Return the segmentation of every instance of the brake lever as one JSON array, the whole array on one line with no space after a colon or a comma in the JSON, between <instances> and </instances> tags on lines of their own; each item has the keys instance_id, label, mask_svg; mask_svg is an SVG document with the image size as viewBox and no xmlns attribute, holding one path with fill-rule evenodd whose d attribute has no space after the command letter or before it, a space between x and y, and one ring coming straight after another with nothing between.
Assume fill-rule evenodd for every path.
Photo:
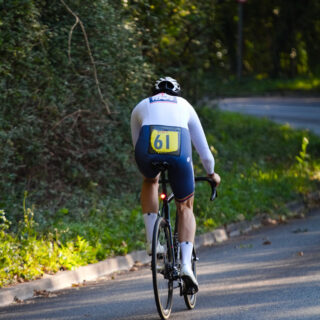
<instances>
[{"instance_id":1,"label":"brake lever","mask_svg":"<svg viewBox=\"0 0 320 320\"><path fill-rule=\"evenodd\" d=\"M213 201L218 195L216 188L216 182L210 178L208 177L197 177L196 176L195 181L206 181L210 184L211 188L211 192L210 201Z\"/></svg>"},{"instance_id":2,"label":"brake lever","mask_svg":"<svg viewBox=\"0 0 320 320\"><path fill-rule=\"evenodd\" d=\"M210 199L211 201L216 200L214 199L218 197L218 194L216 188L217 187L212 187L212 193Z\"/></svg>"}]
</instances>

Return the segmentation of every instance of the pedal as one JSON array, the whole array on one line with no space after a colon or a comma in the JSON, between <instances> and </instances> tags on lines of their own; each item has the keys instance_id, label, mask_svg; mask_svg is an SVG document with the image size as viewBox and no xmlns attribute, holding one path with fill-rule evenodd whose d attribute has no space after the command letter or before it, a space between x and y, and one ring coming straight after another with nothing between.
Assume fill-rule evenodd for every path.
<instances>
[{"instance_id":1,"label":"pedal","mask_svg":"<svg viewBox=\"0 0 320 320\"><path fill-rule=\"evenodd\" d=\"M181 289L180 294L180 296L187 295L193 295L197 293L197 289L196 291L195 288L192 287L188 288L184 285Z\"/></svg>"},{"instance_id":2,"label":"pedal","mask_svg":"<svg viewBox=\"0 0 320 320\"><path fill-rule=\"evenodd\" d=\"M164 254L162 253L157 253L157 259L162 260L164 259Z\"/></svg>"},{"instance_id":3,"label":"pedal","mask_svg":"<svg viewBox=\"0 0 320 320\"><path fill-rule=\"evenodd\" d=\"M182 286L182 292L185 296L185 294L189 295L193 295L197 293L198 291L198 287L194 287L194 285L189 282L189 283L184 280Z\"/></svg>"},{"instance_id":4,"label":"pedal","mask_svg":"<svg viewBox=\"0 0 320 320\"><path fill-rule=\"evenodd\" d=\"M180 278L180 274L178 269L176 268L178 267L174 267L173 270L172 275L172 279L174 280L178 280Z\"/></svg>"},{"instance_id":5,"label":"pedal","mask_svg":"<svg viewBox=\"0 0 320 320\"><path fill-rule=\"evenodd\" d=\"M189 289L188 287L186 294L189 295L194 295L197 291L196 292L195 288L191 287Z\"/></svg>"}]
</instances>

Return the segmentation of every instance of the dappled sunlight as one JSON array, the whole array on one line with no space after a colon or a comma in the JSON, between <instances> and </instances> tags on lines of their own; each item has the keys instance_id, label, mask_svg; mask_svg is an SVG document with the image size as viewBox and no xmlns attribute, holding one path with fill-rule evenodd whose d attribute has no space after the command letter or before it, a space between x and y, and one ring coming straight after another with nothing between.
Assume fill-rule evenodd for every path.
<instances>
[{"instance_id":1,"label":"dappled sunlight","mask_svg":"<svg viewBox=\"0 0 320 320\"><path fill-rule=\"evenodd\" d=\"M257 172L256 172L258 180L263 181L274 181L279 179L279 173L272 170L268 171L257 170Z\"/></svg>"},{"instance_id":2,"label":"dappled sunlight","mask_svg":"<svg viewBox=\"0 0 320 320\"><path fill-rule=\"evenodd\" d=\"M302 307L294 308L291 310L283 312L277 314L277 319L285 319L292 320L290 319L295 318L299 317L301 319L319 319L320 315L320 305L314 305L316 306L308 307Z\"/></svg>"},{"instance_id":3,"label":"dappled sunlight","mask_svg":"<svg viewBox=\"0 0 320 320\"><path fill-rule=\"evenodd\" d=\"M180 318L175 315L175 319L220 319L219 316L225 319L236 319L239 315L239 313L245 313L254 312L260 309L272 309L276 304L276 302L269 302L267 303L256 303L252 304L248 303L248 304L245 303L239 306L240 305L231 306L227 304L220 306L216 303L212 303L211 306L207 306L196 310L193 315L189 317L184 314L184 316ZM210 315L210 317L207 316ZM228 297L223 297L226 298Z\"/></svg>"},{"instance_id":4,"label":"dappled sunlight","mask_svg":"<svg viewBox=\"0 0 320 320\"><path fill-rule=\"evenodd\" d=\"M320 216L316 214L310 214L308 219L294 222L274 228L270 228L214 246L201 248L198 252L200 260L197 267L197 271L200 291L197 296L197 305L195 311L187 311L183 299L179 295L179 290L174 291L172 319L179 320L207 320L215 319L232 320L236 319L253 320L259 319L268 320L281 319L285 320L298 319L316 320L319 313L320 262L320 232L318 228ZM154 299L150 267L144 267L136 272L128 272L113 276L115 280L101 281L72 289L73 293L69 295L69 290L60 291L47 302L40 298L36 309L32 304L26 305L30 319L35 320L42 319L40 315L49 314L48 319L63 319L63 314L70 314L69 319L80 319L91 316L90 310L95 313L94 319L155 320L159 318L157 312ZM18 319L23 319L24 313L22 306L17 306L13 314ZM263 245L263 240L267 237L270 241L270 245Z\"/></svg>"},{"instance_id":5,"label":"dappled sunlight","mask_svg":"<svg viewBox=\"0 0 320 320\"><path fill-rule=\"evenodd\" d=\"M225 292L229 290L236 291L243 291L247 293L256 291L257 289L261 290L265 290L274 287L283 287L292 285L297 284L305 284L318 282L320 286L320 274L314 273L309 275L297 277L298 276L278 278L274 278L263 280L252 280L252 277L250 275L242 277L240 277L236 280L238 283L235 282L235 279L230 279L223 283L223 287L213 288L205 287L201 287L203 293L208 293L212 291L217 292L222 291L220 292Z\"/></svg>"},{"instance_id":6,"label":"dappled sunlight","mask_svg":"<svg viewBox=\"0 0 320 320\"><path fill-rule=\"evenodd\" d=\"M232 320L236 318L243 319L273 319L301 319L316 320L320 313L319 306L320 295L318 289L320 285L320 269L319 265L320 257L319 247L320 232L316 226L318 223L317 216L310 216L308 227L297 224L291 224L281 227L269 229L268 234L270 244L266 246L262 244L264 237L261 233L241 238L234 242L234 246L219 245L214 248L217 252L210 261L203 261L198 269L198 277L200 289L199 296L199 306L200 312L204 319L225 319ZM205 248L200 254L200 261L202 256L206 256ZM209 302L202 303L201 297L205 297ZM200 315L191 319L203 319ZM282 311L278 317L278 310ZM210 313L210 317L204 317ZM289 312L285 310L294 310Z\"/></svg>"},{"instance_id":7,"label":"dappled sunlight","mask_svg":"<svg viewBox=\"0 0 320 320\"><path fill-rule=\"evenodd\" d=\"M295 266L292 261L283 260L278 263L274 261L267 263L258 262L256 263L241 263L211 264L211 270L209 264L205 267L202 266L198 276L200 287L199 302L203 296L211 302L206 304L204 308L197 310L197 317L193 319L202 319L198 313L203 315L210 314L212 319L219 315L224 319L233 319L237 316L241 319L258 319L261 312L263 319L312 319L311 316L315 316L319 310L319 305L312 301L317 301L317 296L310 301L310 296L304 295L305 292L309 292L313 288L320 286L320 275L318 263L314 262L308 265L308 273L303 266ZM287 310L294 309L297 313L292 312L288 313L284 311L279 318L276 310L280 308ZM300 287L301 296L295 294L296 287ZM298 310L294 308L295 304L301 306ZM305 299L307 307L303 307Z\"/></svg>"},{"instance_id":8,"label":"dappled sunlight","mask_svg":"<svg viewBox=\"0 0 320 320\"><path fill-rule=\"evenodd\" d=\"M310 90L318 88L320 85L320 79L313 77L315 78L306 79L302 79L293 81L292 83L288 85L289 88L293 90L297 89L300 90Z\"/></svg>"},{"instance_id":9,"label":"dappled sunlight","mask_svg":"<svg viewBox=\"0 0 320 320\"><path fill-rule=\"evenodd\" d=\"M95 314L100 314L99 319L114 319L114 310L118 310L117 313L119 315L118 319L127 314L126 306L130 306L135 305L135 313L140 315L139 319L143 319L142 315L146 313L146 319L151 319L150 313L156 315L156 310L153 296L151 274L148 270L142 270L141 272L137 272L116 276L116 280L100 281L76 288L68 289L53 293L51 298L47 299L39 299L36 309L33 304L27 305L17 305L14 312L10 314L20 319L26 311L26 306L28 309L28 319L38 320L42 319L45 313L47 319L66 319L66 314L68 319L79 319L87 314L87 318L90 319L90 310L94 310ZM148 302L148 308L141 306L141 301Z\"/></svg>"},{"instance_id":10,"label":"dappled sunlight","mask_svg":"<svg viewBox=\"0 0 320 320\"><path fill-rule=\"evenodd\" d=\"M316 168L318 169L315 169L313 173L311 174L310 178L311 180L315 180L320 181L320 168Z\"/></svg>"},{"instance_id":11,"label":"dappled sunlight","mask_svg":"<svg viewBox=\"0 0 320 320\"><path fill-rule=\"evenodd\" d=\"M315 237L320 239L320 231L304 230L307 232L294 233L300 231L293 229L285 240L281 239L281 244L277 243L277 239L281 238L281 234L273 236L271 245L276 246L277 247L270 247L261 245L259 246L251 244L250 238L240 245L236 245L228 255L214 261L214 263L201 261L201 257L205 256L205 252L200 252L201 267L198 272L199 276L214 275L243 271L247 271L248 269L261 271L262 273L265 270L269 271L273 269L285 268L293 263L291 262L296 259L296 254L304 249L299 245L292 245L290 236L299 237L301 243L310 242L310 245ZM298 264L295 264L295 270L302 268L303 273L303 267ZM311 253L304 255L304 261L308 260ZM320 244L314 243L310 246L310 250L315 246ZM320 260L320 253L315 252L311 255L319 255ZM316 263L315 268L319 267ZM277 258L277 262L273 261Z\"/></svg>"}]
</instances>

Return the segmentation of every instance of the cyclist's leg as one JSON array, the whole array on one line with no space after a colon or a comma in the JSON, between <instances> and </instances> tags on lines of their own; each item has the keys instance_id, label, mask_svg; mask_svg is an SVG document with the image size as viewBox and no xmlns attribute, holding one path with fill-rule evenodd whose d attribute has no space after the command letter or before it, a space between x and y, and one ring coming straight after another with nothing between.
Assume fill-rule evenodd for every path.
<instances>
[{"instance_id":1,"label":"cyclist's leg","mask_svg":"<svg viewBox=\"0 0 320 320\"><path fill-rule=\"evenodd\" d=\"M192 161L189 154L190 150L186 150L183 154L183 149L181 156L174 161L173 165L169 169L169 178L175 197L179 219L178 228L178 233L179 241L182 245L181 250L183 260L189 260L188 265L191 266L192 247L189 247L193 245L196 228L196 223L193 211L194 189L194 175ZM185 245L190 249L184 250Z\"/></svg>"},{"instance_id":2,"label":"cyclist's leg","mask_svg":"<svg viewBox=\"0 0 320 320\"><path fill-rule=\"evenodd\" d=\"M154 178L148 178L144 177L142 185L141 196L140 198L141 202L142 210L145 226L147 243L146 245L147 253L151 255L151 249L153 234L154 225L157 218L157 214L159 206L158 195L158 187L159 175Z\"/></svg>"},{"instance_id":3,"label":"cyclist's leg","mask_svg":"<svg viewBox=\"0 0 320 320\"><path fill-rule=\"evenodd\" d=\"M169 170L169 175L170 183L172 180L172 188L175 195L177 209L179 218L178 221L178 234L181 250L182 265L181 266L181 276L189 288L193 288L196 293L198 290L198 283L192 269L192 256L193 246L196 228L196 223L193 211L194 175L192 165L186 157L184 161L180 161L174 170Z\"/></svg>"},{"instance_id":4,"label":"cyclist's leg","mask_svg":"<svg viewBox=\"0 0 320 320\"><path fill-rule=\"evenodd\" d=\"M155 156L148 153L149 143L149 128L145 126L141 131L140 135L135 148L135 159L139 169L143 176L143 180L140 199L141 203L142 209L146 230L147 248L147 252L151 255L151 248L153 229L157 216L159 204L158 201L158 189L159 171L152 167L151 164Z\"/></svg>"},{"instance_id":5,"label":"cyclist's leg","mask_svg":"<svg viewBox=\"0 0 320 320\"><path fill-rule=\"evenodd\" d=\"M193 247L196 229L196 223L195 218L193 212L193 196L186 201L182 202L176 201L177 211L179 216L178 235L178 239L180 243L181 249L181 254L182 262L181 260L182 265L186 265L191 269L191 264Z\"/></svg>"},{"instance_id":6,"label":"cyclist's leg","mask_svg":"<svg viewBox=\"0 0 320 320\"><path fill-rule=\"evenodd\" d=\"M176 205L179 217L178 234L179 238L179 242L194 242L195 233L196 229L196 223L195 218L193 212L193 206L194 196L190 197L190 198L183 202L176 201Z\"/></svg>"},{"instance_id":7,"label":"cyclist's leg","mask_svg":"<svg viewBox=\"0 0 320 320\"><path fill-rule=\"evenodd\" d=\"M192 268L192 257L194 241L195 234L196 228L196 223L195 218L193 212L193 195L192 197L183 202L176 201L176 204L179 217L178 230L178 236L180 244L181 252L181 276L186 284L187 288L194 288L194 293L198 291L198 283L195 275Z\"/></svg>"},{"instance_id":8,"label":"cyclist's leg","mask_svg":"<svg viewBox=\"0 0 320 320\"><path fill-rule=\"evenodd\" d=\"M169 175L168 175L175 197L178 214L179 218L178 231L179 242L183 244L181 248L182 250L182 257L185 258L185 251L183 247L188 243L188 246L193 245L196 228L196 223L193 211L194 187L194 175L192 161L189 154L190 150L182 150L181 157L172 159L172 165L169 169ZM191 258L192 250L191 248L189 265L191 266ZM189 260L189 252L187 258Z\"/></svg>"},{"instance_id":9,"label":"cyclist's leg","mask_svg":"<svg viewBox=\"0 0 320 320\"><path fill-rule=\"evenodd\" d=\"M158 212L159 208L158 193L159 180L159 176L158 174L155 178L151 178L143 177L143 180L140 199L143 213L156 212L154 213Z\"/></svg>"}]
</instances>

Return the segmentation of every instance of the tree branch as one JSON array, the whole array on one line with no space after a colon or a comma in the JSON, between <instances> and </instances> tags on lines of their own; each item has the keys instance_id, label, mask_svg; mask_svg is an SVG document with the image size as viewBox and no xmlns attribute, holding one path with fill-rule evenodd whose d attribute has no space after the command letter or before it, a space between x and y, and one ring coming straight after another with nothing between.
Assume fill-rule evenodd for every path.
<instances>
[{"instance_id":1,"label":"tree branch","mask_svg":"<svg viewBox=\"0 0 320 320\"><path fill-rule=\"evenodd\" d=\"M70 8L64 1L65 0L60 0L63 5L64 5L68 12L74 16L76 20L75 24L72 27L69 33L69 39L68 44L69 46L68 51L69 61L71 61L71 39L73 31L77 25L78 24L80 25L85 41L87 49L91 64L93 68L93 73L98 93L99 96L101 101L105 107L108 115L112 115L109 106L109 102L103 97L100 86L97 73L96 64L93 57L89 43L86 31L84 26L82 22L79 18Z\"/></svg>"},{"instance_id":2,"label":"tree branch","mask_svg":"<svg viewBox=\"0 0 320 320\"><path fill-rule=\"evenodd\" d=\"M76 15L76 21L75 23L70 30L68 40L68 54L69 62L71 65L71 45L72 35L75 28L79 22L79 19Z\"/></svg>"},{"instance_id":3,"label":"tree branch","mask_svg":"<svg viewBox=\"0 0 320 320\"><path fill-rule=\"evenodd\" d=\"M57 127L64 121L68 118L77 117L81 116L79 115L83 113L89 113L90 115L91 111L89 110L84 110L80 109L76 111L63 117L63 118L54 125L52 129L54 130Z\"/></svg>"}]
</instances>

